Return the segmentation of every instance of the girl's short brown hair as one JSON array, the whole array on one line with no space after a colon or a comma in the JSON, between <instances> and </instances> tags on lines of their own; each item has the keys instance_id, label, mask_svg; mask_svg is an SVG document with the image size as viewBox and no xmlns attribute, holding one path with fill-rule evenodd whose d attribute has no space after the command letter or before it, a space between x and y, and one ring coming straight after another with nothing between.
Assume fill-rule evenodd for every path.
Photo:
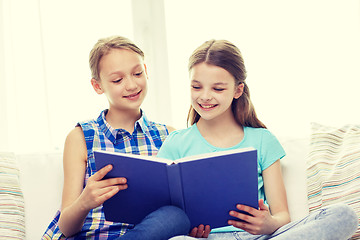
<instances>
[{"instance_id":1,"label":"girl's short brown hair","mask_svg":"<svg viewBox=\"0 0 360 240\"><path fill-rule=\"evenodd\" d=\"M92 49L89 56L89 63L92 76L92 78L97 79L95 80L100 80L99 65L101 58L105 55L109 53L111 49L125 49L130 50L138 54L144 59L144 55L143 51L130 40L127 38L120 36L113 36L105 38L99 39Z\"/></svg>"}]
</instances>

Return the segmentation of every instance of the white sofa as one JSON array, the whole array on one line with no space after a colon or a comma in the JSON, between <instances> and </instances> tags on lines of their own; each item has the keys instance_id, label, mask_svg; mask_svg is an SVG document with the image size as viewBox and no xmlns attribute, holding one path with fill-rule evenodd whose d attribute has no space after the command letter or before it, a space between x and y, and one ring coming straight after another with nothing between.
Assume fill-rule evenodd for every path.
<instances>
[{"instance_id":1,"label":"white sofa","mask_svg":"<svg viewBox=\"0 0 360 240\"><path fill-rule=\"evenodd\" d=\"M25 202L25 211L26 239L33 240L40 239L43 233L55 214L61 203L61 196L63 180L62 153L56 153L26 154L16 154L16 158L20 173L20 183ZM287 190L289 208L292 219L298 219L308 214L307 195L306 185L305 164L308 143L307 139L280 139L288 155L282 161L284 179Z\"/></svg>"},{"instance_id":2,"label":"white sofa","mask_svg":"<svg viewBox=\"0 0 360 240\"><path fill-rule=\"evenodd\" d=\"M55 153L27 154L16 154L16 158L20 173L20 183L24 198L25 204L25 215L26 239L31 240L41 239L42 235L51 221L61 204L61 200L63 181L62 153L59 152Z\"/></svg>"}]
</instances>

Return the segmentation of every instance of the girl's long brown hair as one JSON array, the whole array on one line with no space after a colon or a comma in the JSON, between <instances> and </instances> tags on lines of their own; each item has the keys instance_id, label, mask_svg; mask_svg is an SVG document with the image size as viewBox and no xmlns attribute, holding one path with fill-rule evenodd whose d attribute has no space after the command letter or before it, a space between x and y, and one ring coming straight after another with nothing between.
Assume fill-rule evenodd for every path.
<instances>
[{"instance_id":1,"label":"girl's long brown hair","mask_svg":"<svg viewBox=\"0 0 360 240\"><path fill-rule=\"evenodd\" d=\"M244 83L244 88L243 93L240 98L236 99L234 97L232 104L232 111L236 120L239 125L257 128L266 128L266 126L258 119L253 105L250 99L249 89L245 81L247 74L242 55L239 49L232 43L226 40L209 40L204 43L195 50L189 59L188 69L189 71L197 64L204 62L208 64L220 67L228 71L235 79L235 85L237 86L242 83ZM188 125L192 125L200 120L200 115L196 112L192 106L190 106L187 121Z\"/></svg>"}]
</instances>

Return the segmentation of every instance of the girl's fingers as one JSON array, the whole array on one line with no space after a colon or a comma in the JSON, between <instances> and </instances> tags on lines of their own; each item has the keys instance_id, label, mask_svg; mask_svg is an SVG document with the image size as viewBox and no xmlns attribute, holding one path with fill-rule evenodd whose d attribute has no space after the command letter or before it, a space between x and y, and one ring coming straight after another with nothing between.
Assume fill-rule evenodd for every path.
<instances>
[{"instance_id":1,"label":"girl's fingers","mask_svg":"<svg viewBox=\"0 0 360 240\"><path fill-rule=\"evenodd\" d=\"M259 212L259 210L252 207L247 206L245 205L237 204L236 207L238 210L248 213L252 216L257 216Z\"/></svg>"},{"instance_id":2,"label":"girl's fingers","mask_svg":"<svg viewBox=\"0 0 360 240\"><path fill-rule=\"evenodd\" d=\"M198 238L202 237L204 233L204 226L202 223L200 226L199 224L198 230L196 236Z\"/></svg>"},{"instance_id":3,"label":"girl's fingers","mask_svg":"<svg viewBox=\"0 0 360 240\"><path fill-rule=\"evenodd\" d=\"M193 237L197 237L196 236L198 229L197 227L194 227L189 234L189 236Z\"/></svg>"},{"instance_id":4,"label":"girl's fingers","mask_svg":"<svg viewBox=\"0 0 360 240\"><path fill-rule=\"evenodd\" d=\"M203 226L205 225L201 224L197 227L194 227L189 234L189 236L199 238L207 238L211 230L209 225Z\"/></svg>"},{"instance_id":5,"label":"girl's fingers","mask_svg":"<svg viewBox=\"0 0 360 240\"><path fill-rule=\"evenodd\" d=\"M126 178L121 177L119 178L111 178L103 180L102 180L108 172L112 170L112 165L108 165L104 167L103 167L92 176L89 179L90 183L91 181L95 181L99 184L98 186L99 188L103 188L109 186L122 184L126 184L127 181Z\"/></svg>"},{"instance_id":6,"label":"girl's fingers","mask_svg":"<svg viewBox=\"0 0 360 240\"><path fill-rule=\"evenodd\" d=\"M116 191L117 192L121 190L127 189L127 184L122 184L124 185L117 185L109 186L102 188L98 189L97 194L99 196L106 196L110 195L107 193L111 192L112 193ZM111 195L112 196L115 194Z\"/></svg>"},{"instance_id":7,"label":"girl's fingers","mask_svg":"<svg viewBox=\"0 0 360 240\"><path fill-rule=\"evenodd\" d=\"M206 225L205 228L203 237L206 238L208 237L211 231L211 229L209 225Z\"/></svg>"},{"instance_id":8,"label":"girl's fingers","mask_svg":"<svg viewBox=\"0 0 360 240\"><path fill-rule=\"evenodd\" d=\"M107 190L101 195L100 196L100 200L102 203L114 196L114 195L124 188L127 188L127 185L123 185L121 186L117 186L109 187L103 190Z\"/></svg>"},{"instance_id":9,"label":"girl's fingers","mask_svg":"<svg viewBox=\"0 0 360 240\"><path fill-rule=\"evenodd\" d=\"M90 178L96 181L98 181L102 179L103 179L103 178L108 172L112 170L113 166L109 164L109 165L106 166L102 168L98 171L92 176Z\"/></svg>"},{"instance_id":10,"label":"girl's fingers","mask_svg":"<svg viewBox=\"0 0 360 240\"><path fill-rule=\"evenodd\" d=\"M265 204L263 199L260 199L259 202L259 209L261 210L265 210L269 211L269 209L267 205Z\"/></svg>"},{"instance_id":11,"label":"girl's fingers","mask_svg":"<svg viewBox=\"0 0 360 240\"><path fill-rule=\"evenodd\" d=\"M102 180L98 182L99 186L100 187L104 187L116 185L122 185L127 183L127 179L122 177L118 178L111 178L104 180Z\"/></svg>"},{"instance_id":12,"label":"girl's fingers","mask_svg":"<svg viewBox=\"0 0 360 240\"><path fill-rule=\"evenodd\" d=\"M252 221L253 218L254 220L254 217L240 212L234 211L230 211L230 215L234 217L244 221L247 222L251 223Z\"/></svg>"},{"instance_id":13,"label":"girl's fingers","mask_svg":"<svg viewBox=\"0 0 360 240\"><path fill-rule=\"evenodd\" d=\"M121 190L126 189L127 187L127 185L120 185L118 186L112 186L101 189L99 189L97 193L94 197L94 199L97 204L103 204L104 202L112 197Z\"/></svg>"},{"instance_id":14,"label":"girl's fingers","mask_svg":"<svg viewBox=\"0 0 360 240\"><path fill-rule=\"evenodd\" d=\"M244 230L249 232L251 228L252 225L245 222L236 221L232 220L230 220L229 219L228 224L240 229Z\"/></svg>"},{"instance_id":15,"label":"girl's fingers","mask_svg":"<svg viewBox=\"0 0 360 240\"><path fill-rule=\"evenodd\" d=\"M92 189L84 190L81 195L84 208L90 210L99 206L105 202L107 200L112 197L121 190L127 188L127 185L119 185L115 186L112 186L104 188L98 189Z\"/></svg>"}]
</instances>

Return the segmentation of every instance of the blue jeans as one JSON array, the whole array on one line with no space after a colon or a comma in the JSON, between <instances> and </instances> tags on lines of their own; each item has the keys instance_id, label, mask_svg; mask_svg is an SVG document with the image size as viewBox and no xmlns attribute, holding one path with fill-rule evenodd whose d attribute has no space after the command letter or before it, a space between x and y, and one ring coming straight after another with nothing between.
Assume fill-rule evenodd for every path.
<instances>
[{"instance_id":1,"label":"blue jeans","mask_svg":"<svg viewBox=\"0 0 360 240\"><path fill-rule=\"evenodd\" d=\"M167 240L172 237L179 235L187 235L190 230L190 223L189 219L183 210L174 206L164 206L155 211L151 213L143 219L141 223L137 224L134 228L129 230L122 236L117 239L122 240Z\"/></svg>"},{"instance_id":2,"label":"blue jeans","mask_svg":"<svg viewBox=\"0 0 360 240\"><path fill-rule=\"evenodd\" d=\"M208 240L265 240L269 239L274 240L341 240L349 239L354 234L357 229L359 224L359 220L354 210L347 205L343 204L336 204L312 213L306 217L298 221L291 222L283 226L270 235L253 235L244 231L240 232L214 233L209 235ZM197 238L185 236L179 236L171 239L172 240L180 240L184 239L188 240Z\"/></svg>"}]
</instances>

